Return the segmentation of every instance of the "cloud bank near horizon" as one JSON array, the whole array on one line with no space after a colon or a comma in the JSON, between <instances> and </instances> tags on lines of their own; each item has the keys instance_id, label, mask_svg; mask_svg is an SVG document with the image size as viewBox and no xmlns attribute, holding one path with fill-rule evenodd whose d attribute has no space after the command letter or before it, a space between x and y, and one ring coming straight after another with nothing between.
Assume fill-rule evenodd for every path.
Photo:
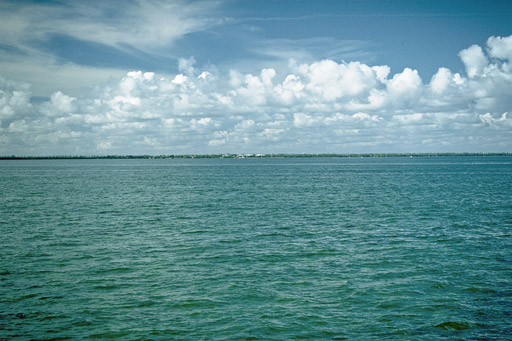
<instances>
[{"instance_id":1,"label":"cloud bank near horizon","mask_svg":"<svg viewBox=\"0 0 512 341\"><path fill-rule=\"evenodd\" d=\"M214 67L204 68L197 67L193 58L179 60L179 74L160 75L150 72L132 71L121 78L95 87L78 97L72 97L60 91L55 92L49 100L37 103L31 99L30 85L17 83L0 77L0 155L115 154L155 154L253 152L305 152L309 153L338 152L512 151L512 36L500 37L490 36L485 47L473 45L458 53L466 69L462 75L441 66L430 80L423 80L417 70L407 68L393 75L387 65L370 66L361 62L342 62L326 59L303 65L291 59L286 72L268 67L255 74L244 74L236 70L223 73Z\"/></svg>"}]
</instances>

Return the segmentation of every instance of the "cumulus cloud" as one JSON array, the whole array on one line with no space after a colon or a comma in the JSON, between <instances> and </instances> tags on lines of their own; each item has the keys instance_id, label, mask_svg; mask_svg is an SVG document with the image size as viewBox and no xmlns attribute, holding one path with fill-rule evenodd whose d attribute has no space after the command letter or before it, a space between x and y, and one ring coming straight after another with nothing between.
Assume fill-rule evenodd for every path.
<instances>
[{"instance_id":1,"label":"cumulus cloud","mask_svg":"<svg viewBox=\"0 0 512 341\"><path fill-rule=\"evenodd\" d=\"M4 121L12 119L15 120L21 120L31 113L32 109L30 102L31 93L29 84L22 84L10 81L0 75L0 120Z\"/></svg>"},{"instance_id":2,"label":"cumulus cloud","mask_svg":"<svg viewBox=\"0 0 512 341\"><path fill-rule=\"evenodd\" d=\"M510 62L512 62L512 36L504 37L498 37L492 36L488 39L487 43L489 55L494 58L506 59Z\"/></svg>"},{"instance_id":3,"label":"cumulus cloud","mask_svg":"<svg viewBox=\"0 0 512 341\"><path fill-rule=\"evenodd\" d=\"M508 130L512 130L512 117L509 116L509 113L505 112L507 113L503 113L500 117L496 118L490 113L486 113L482 115L479 115L480 120L494 128L499 129Z\"/></svg>"},{"instance_id":4,"label":"cumulus cloud","mask_svg":"<svg viewBox=\"0 0 512 341\"><path fill-rule=\"evenodd\" d=\"M0 154L95 154L265 152L301 152L464 151L511 151L512 143L510 139L512 98L511 37L490 37L485 48L474 45L460 52L459 56L466 67L466 74L456 73L442 66L430 80L424 81L416 70L407 67L392 75L387 65L369 65L359 62L339 62L329 59L302 64L291 62L287 70L266 67L255 74L244 74L234 69L224 75L216 71L203 69L191 58L179 60L179 73L170 75L134 71L95 88L79 97L56 91L48 100L41 103L32 103L30 86L0 78Z\"/></svg>"},{"instance_id":5,"label":"cumulus cloud","mask_svg":"<svg viewBox=\"0 0 512 341\"><path fill-rule=\"evenodd\" d=\"M471 78L482 75L484 69L488 64L488 60L483 51L481 47L477 45L473 45L468 48L461 51L459 55L465 65L467 74Z\"/></svg>"}]
</instances>

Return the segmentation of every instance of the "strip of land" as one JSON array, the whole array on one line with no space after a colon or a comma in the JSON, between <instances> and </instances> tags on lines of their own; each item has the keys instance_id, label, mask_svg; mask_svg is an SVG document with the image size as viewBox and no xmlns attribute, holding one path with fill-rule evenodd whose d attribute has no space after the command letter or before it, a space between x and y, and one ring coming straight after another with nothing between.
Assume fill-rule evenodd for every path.
<instances>
[{"instance_id":1,"label":"strip of land","mask_svg":"<svg viewBox=\"0 0 512 341\"><path fill-rule=\"evenodd\" d=\"M30 160L63 159L182 159L205 158L301 158L324 157L336 157L340 158L347 157L356 157L360 158L375 157L434 157L457 156L512 156L512 153L453 153L448 152L444 153L358 153L342 154L332 153L310 154L289 154L285 153L271 154L188 154L176 155L172 154L164 155L64 155L42 156L18 156L14 155L6 156L0 156L0 160Z\"/></svg>"}]
</instances>

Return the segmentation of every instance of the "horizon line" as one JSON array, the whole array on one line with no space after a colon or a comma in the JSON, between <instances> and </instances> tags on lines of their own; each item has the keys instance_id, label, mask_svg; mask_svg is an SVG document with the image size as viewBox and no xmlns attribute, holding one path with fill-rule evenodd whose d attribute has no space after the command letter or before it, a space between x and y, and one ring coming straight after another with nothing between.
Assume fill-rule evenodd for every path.
<instances>
[{"instance_id":1,"label":"horizon line","mask_svg":"<svg viewBox=\"0 0 512 341\"><path fill-rule=\"evenodd\" d=\"M204 154L120 154L98 155L25 155L0 155L0 160L16 160L59 159L163 159L186 158L273 158L278 157L301 158L310 157L404 157L455 156L512 156L512 152L425 152L417 153L413 152L403 153L395 153L391 152L389 153L226 153Z\"/></svg>"}]
</instances>

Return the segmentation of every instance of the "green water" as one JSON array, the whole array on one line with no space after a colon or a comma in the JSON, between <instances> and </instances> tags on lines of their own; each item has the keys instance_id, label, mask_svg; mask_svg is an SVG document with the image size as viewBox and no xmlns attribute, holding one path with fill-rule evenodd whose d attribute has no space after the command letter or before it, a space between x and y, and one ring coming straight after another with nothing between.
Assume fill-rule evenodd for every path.
<instances>
[{"instance_id":1,"label":"green water","mask_svg":"<svg viewBox=\"0 0 512 341\"><path fill-rule=\"evenodd\" d=\"M366 158L134 160L34 160L0 161L0 338L45 339L117 338L122 339L368 339L506 339L512 336L512 157L420 157L416 158Z\"/></svg>"}]
</instances>

